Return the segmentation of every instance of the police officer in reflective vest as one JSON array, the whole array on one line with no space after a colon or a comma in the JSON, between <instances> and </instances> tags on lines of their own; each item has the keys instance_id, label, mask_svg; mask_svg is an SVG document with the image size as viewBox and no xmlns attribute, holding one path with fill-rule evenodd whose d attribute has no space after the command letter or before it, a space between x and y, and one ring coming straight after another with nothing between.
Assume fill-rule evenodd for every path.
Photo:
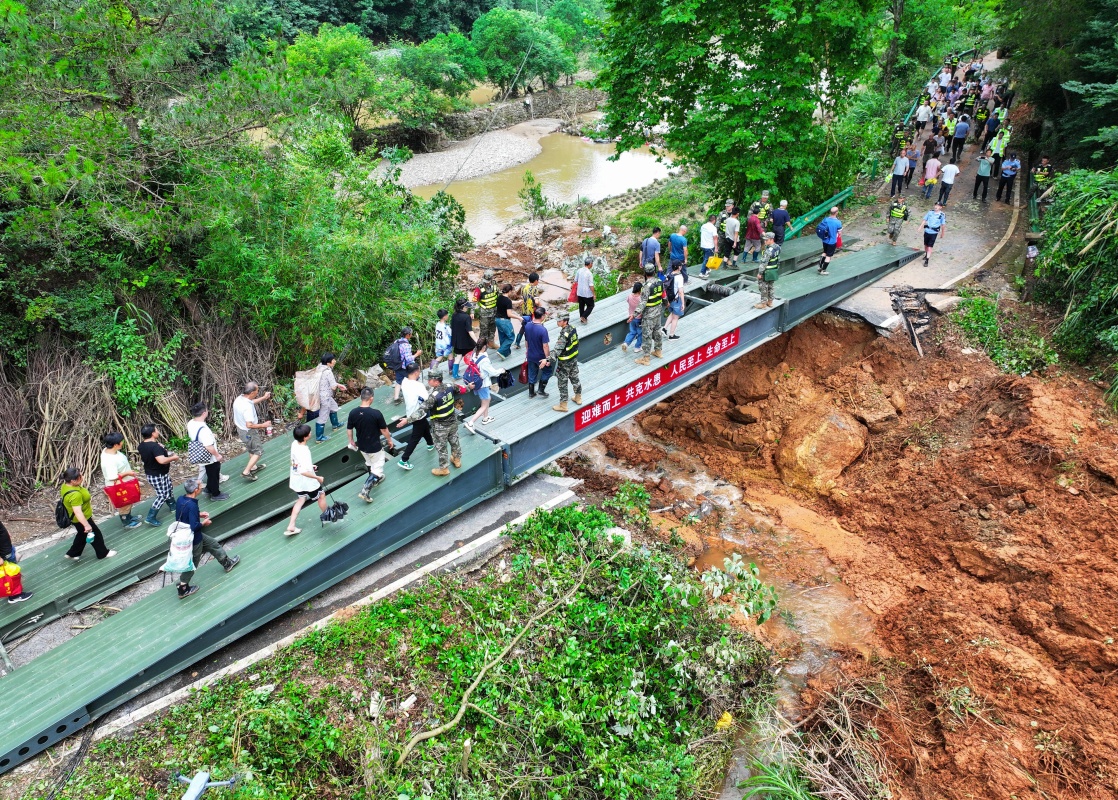
<instances>
[{"instance_id":1,"label":"police officer in reflective vest","mask_svg":"<svg viewBox=\"0 0 1118 800\"><path fill-rule=\"evenodd\" d=\"M640 295L640 300L633 315L642 319L643 354L634 362L641 365L650 365L650 356L658 358L662 358L662 330L663 284L655 276L655 263L645 263L644 268L646 279Z\"/></svg>"},{"instance_id":2,"label":"police officer in reflective vest","mask_svg":"<svg viewBox=\"0 0 1118 800\"><path fill-rule=\"evenodd\" d=\"M555 374L558 384L560 402L552 408L559 412L568 412L568 380L574 392L573 401L576 405L581 405L582 401L577 358L578 354L579 338L576 330L569 322L570 314L564 311L558 314L557 323L559 330L553 352L558 354Z\"/></svg>"},{"instance_id":3,"label":"police officer in reflective vest","mask_svg":"<svg viewBox=\"0 0 1118 800\"><path fill-rule=\"evenodd\" d=\"M888 237L891 243L896 244L897 239L903 222L908 220L909 216L909 210L905 202L903 195L898 195L890 205L888 217Z\"/></svg>"},{"instance_id":4,"label":"police officer in reflective vest","mask_svg":"<svg viewBox=\"0 0 1118 800\"><path fill-rule=\"evenodd\" d=\"M414 412L406 417L406 422L413 422L426 416L430 423L432 436L439 460L439 467L431 470L433 475L440 476L450 475L449 464L460 469L462 452L458 432L458 422L455 405L455 387L443 385L443 378L441 373L433 371L428 375L428 385L432 390ZM473 388L471 383L457 389L463 393ZM397 427L402 427L405 421L402 420ZM447 453L448 445L450 452L449 460Z\"/></svg>"},{"instance_id":5,"label":"police officer in reflective vest","mask_svg":"<svg viewBox=\"0 0 1118 800\"><path fill-rule=\"evenodd\" d=\"M479 340L489 343L493 346L498 346L493 341L496 329L496 309L499 292L494 279L494 271L486 269L484 273L482 283L479 288L478 306L479 330Z\"/></svg>"}]
</instances>

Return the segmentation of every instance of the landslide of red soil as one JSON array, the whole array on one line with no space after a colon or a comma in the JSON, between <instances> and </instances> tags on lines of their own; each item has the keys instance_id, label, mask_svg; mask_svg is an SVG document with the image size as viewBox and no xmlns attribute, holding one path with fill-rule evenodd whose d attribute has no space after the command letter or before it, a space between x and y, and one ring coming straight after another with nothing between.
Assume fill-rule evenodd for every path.
<instances>
[{"instance_id":1,"label":"landslide of red soil","mask_svg":"<svg viewBox=\"0 0 1118 800\"><path fill-rule=\"evenodd\" d=\"M801 504L842 526L815 541L842 572L843 581L876 616L877 635L888 650L879 661L844 663L846 673L881 678L892 701L872 719L890 763L896 797L939 799L1035 797L1118 798L1118 426L1092 383L1063 373L1039 377L1007 377L944 330L933 332L922 360L903 338L881 339L865 326L822 315L800 326L639 417L643 430L688 450L703 461L711 475L734 482L795 526L792 510ZM775 457L782 435L793 419L838 408L868 427L866 450L837 479L828 497L781 487ZM606 445L638 463L651 457L615 436Z\"/></svg>"}]
</instances>

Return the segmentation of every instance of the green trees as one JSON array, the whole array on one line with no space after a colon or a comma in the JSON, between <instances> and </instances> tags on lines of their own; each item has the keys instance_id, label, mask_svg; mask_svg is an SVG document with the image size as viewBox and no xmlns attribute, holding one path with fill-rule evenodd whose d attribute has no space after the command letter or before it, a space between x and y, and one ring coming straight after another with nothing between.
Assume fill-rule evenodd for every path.
<instances>
[{"instance_id":1,"label":"green trees","mask_svg":"<svg viewBox=\"0 0 1118 800\"><path fill-rule=\"evenodd\" d=\"M575 60L556 35L548 30L540 17L530 12L499 7L485 13L473 25L471 38L490 82L513 95L536 79L547 85L554 85L561 75L574 73Z\"/></svg>"},{"instance_id":2,"label":"green trees","mask_svg":"<svg viewBox=\"0 0 1118 800\"><path fill-rule=\"evenodd\" d=\"M600 53L605 63L599 84L611 95L606 117L611 135L621 136L621 150L641 146L658 126L666 126L665 145L681 161L703 167L718 187L740 197L747 187L778 188L783 197L821 198L849 182L855 157L848 142L837 140L832 124L872 60L871 32L878 19L878 6L870 0L808 2L804 0L768 0L730 6L710 0L690 0L664 5L647 0L607 0L609 19L604 27Z\"/></svg>"},{"instance_id":3,"label":"green trees","mask_svg":"<svg viewBox=\"0 0 1118 800\"><path fill-rule=\"evenodd\" d=\"M465 36L455 31L448 33L441 33L423 44L402 48L399 64L401 73L417 83L451 98L458 98L467 94L475 84L485 78L485 68L472 42Z\"/></svg>"}]
</instances>

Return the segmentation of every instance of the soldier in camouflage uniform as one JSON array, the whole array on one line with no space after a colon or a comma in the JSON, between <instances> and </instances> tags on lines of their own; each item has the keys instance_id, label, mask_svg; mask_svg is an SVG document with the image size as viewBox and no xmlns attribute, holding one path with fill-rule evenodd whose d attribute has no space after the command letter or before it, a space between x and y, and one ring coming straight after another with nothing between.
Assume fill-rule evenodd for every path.
<instances>
[{"instance_id":1,"label":"soldier in camouflage uniform","mask_svg":"<svg viewBox=\"0 0 1118 800\"><path fill-rule=\"evenodd\" d=\"M442 373L432 371L428 377L428 385L432 390L414 412L399 422L397 427L402 427L408 422L413 422L426 416L430 423L433 441L438 453L439 467L432 470L432 474L439 476L450 475L449 464L457 468L461 467L461 448L458 432L458 422L455 405L455 387L443 385ZM457 388L462 393L470 390L471 385ZM448 445L450 452L449 461L447 456Z\"/></svg>"},{"instance_id":2,"label":"soldier in camouflage uniform","mask_svg":"<svg viewBox=\"0 0 1118 800\"><path fill-rule=\"evenodd\" d=\"M775 243L775 234L767 231L764 235L765 246L760 258L757 276L757 285L761 298L761 302L755 305L755 308L767 308L773 305L773 281L765 281L765 270L771 264L774 268L778 266L781 247Z\"/></svg>"},{"instance_id":3,"label":"soldier in camouflage uniform","mask_svg":"<svg viewBox=\"0 0 1118 800\"><path fill-rule=\"evenodd\" d=\"M560 412L568 412L568 379L574 391L573 402L577 405L581 405L581 387L577 362L579 339L577 332L569 322L570 316L566 311L558 313L557 324L560 330L556 340L553 352L557 355L557 367L555 373L558 384L560 401L558 405L553 406L553 410Z\"/></svg>"},{"instance_id":4,"label":"soldier in camouflage uniform","mask_svg":"<svg viewBox=\"0 0 1118 800\"><path fill-rule=\"evenodd\" d=\"M499 346L493 341L496 330L496 309L499 292L495 282L493 270L485 270L482 283L479 288L478 306L479 332L479 341L484 341L495 347Z\"/></svg>"},{"instance_id":5,"label":"soldier in camouflage uniform","mask_svg":"<svg viewBox=\"0 0 1118 800\"><path fill-rule=\"evenodd\" d=\"M634 362L641 365L650 365L650 350L652 357L662 358L662 332L663 284L655 277L655 263L645 263L644 270L646 278L634 316L642 318L643 355Z\"/></svg>"}]
</instances>

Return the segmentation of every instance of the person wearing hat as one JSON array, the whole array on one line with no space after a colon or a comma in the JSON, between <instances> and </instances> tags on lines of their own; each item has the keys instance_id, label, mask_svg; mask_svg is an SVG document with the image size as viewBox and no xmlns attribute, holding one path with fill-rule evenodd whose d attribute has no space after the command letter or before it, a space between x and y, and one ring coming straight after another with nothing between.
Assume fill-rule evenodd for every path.
<instances>
[{"instance_id":1,"label":"person wearing hat","mask_svg":"<svg viewBox=\"0 0 1118 800\"><path fill-rule=\"evenodd\" d=\"M449 464L460 469L462 452L458 432L458 422L455 405L456 387L444 383L442 374L438 372L430 372L428 376L428 385L430 390L426 399L420 403L414 412L399 420L397 427L402 428L408 423L425 418L429 421L431 432L438 455L439 467L432 470L432 474L441 477L450 475ZM471 384L456 388L459 393L465 393L475 387ZM450 453L448 459L448 446Z\"/></svg>"},{"instance_id":2,"label":"person wearing hat","mask_svg":"<svg viewBox=\"0 0 1118 800\"><path fill-rule=\"evenodd\" d=\"M755 308L767 308L773 306L773 285L777 276L769 272L769 267L778 268L781 246L775 242L775 235L772 231L764 233L764 247L762 251L756 275L758 290L761 297L761 302L756 304Z\"/></svg>"},{"instance_id":3,"label":"person wearing hat","mask_svg":"<svg viewBox=\"0 0 1118 800\"><path fill-rule=\"evenodd\" d=\"M760 199L752 204L749 211L750 214L756 214L760 222L766 230L771 226L773 207L770 199L771 195L770 190L762 190Z\"/></svg>"},{"instance_id":4,"label":"person wearing hat","mask_svg":"<svg viewBox=\"0 0 1118 800\"><path fill-rule=\"evenodd\" d=\"M569 323L570 315L564 310L557 315L557 323L559 330L554 349L557 361L555 373L559 392L559 403L552 408L556 411L565 413L568 409L568 380L574 389L573 403L581 406L581 384L579 378L577 355L578 351L579 339L576 329Z\"/></svg>"},{"instance_id":5,"label":"person wearing hat","mask_svg":"<svg viewBox=\"0 0 1118 800\"><path fill-rule=\"evenodd\" d=\"M595 305L596 295L592 270L593 257L586 255L583 265L576 273L575 279L577 300L579 309L580 322L585 325Z\"/></svg>"},{"instance_id":6,"label":"person wearing hat","mask_svg":"<svg viewBox=\"0 0 1118 800\"><path fill-rule=\"evenodd\" d=\"M483 272L483 280L478 291L479 341L483 341L495 347L499 345L493 340L496 332L496 315L498 298L500 293L494 279L494 270L488 269Z\"/></svg>"},{"instance_id":7,"label":"person wearing hat","mask_svg":"<svg viewBox=\"0 0 1118 800\"><path fill-rule=\"evenodd\" d=\"M718 248L718 252L722 252L725 248L724 240L726 239L726 222L732 215L734 207L734 200L730 197L726 202L723 211L719 213L716 224L719 237Z\"/></svg>"},{"instance_id":8,"label":"person wearing hat","mask_svg":"<svg viewBox=\"0 0 1118 800\"><path fill-rule=\"evenodd\" d=\"M1003 161L1001 165L1001 172L996 196L996 200L1001 201L1003 197L1003 190L1005 194L1005 203L1012 205L1013 201L1013 193L1014 185L1017 174L1021 168L1021 162L1019 161L1015 152L1011 152L1008 158Z\"/></svg>"}]
</instances>

